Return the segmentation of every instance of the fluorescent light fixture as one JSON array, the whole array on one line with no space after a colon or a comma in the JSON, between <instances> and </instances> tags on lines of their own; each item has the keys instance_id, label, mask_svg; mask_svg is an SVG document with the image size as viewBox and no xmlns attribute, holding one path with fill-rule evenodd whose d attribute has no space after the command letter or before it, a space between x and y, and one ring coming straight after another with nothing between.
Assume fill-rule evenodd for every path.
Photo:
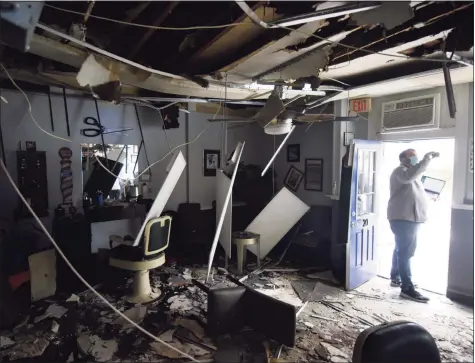
<instances>
[{"instance_id":1,"label":"fluorescent light fixture","mask_svg":"<svg viewBox=\"0 0 475 363\"><path fill-rule=\"evenodd\" d=\"M369 2L365 4L359 4L359 3L340 6L322 10L311 13L304 14L267 23L271 26L271 28L283 27L287 27L305 23L309 23L317 20L326 19L332 18L374 9L380 6L382 4L379 2Z\"/></svg>"}]
</instances>

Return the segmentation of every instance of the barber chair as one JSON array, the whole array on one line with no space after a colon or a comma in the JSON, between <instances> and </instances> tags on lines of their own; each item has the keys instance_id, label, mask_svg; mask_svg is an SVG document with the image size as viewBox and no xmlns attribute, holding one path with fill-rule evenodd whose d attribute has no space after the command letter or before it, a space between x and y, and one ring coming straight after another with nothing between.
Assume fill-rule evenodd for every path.
<instances>
[{"instance_id":1,"label":"barber chair","mask_svg":"<svg viewBox=\"0 0 475 363\"><path fill-rule=\"evenodd\" d=\"M132 246L125 241L121 241L117 236L110 236L112 241L120 244L111 250L109 261L110 266L135 272L132 290L132 294L126 297L125 300L131 303L145 303L150 302L158 298L161 294L160 290L153 292L151 288L150 281L149 271L165 264L165 255L164 251L168 248L172 220L170 216L162 216L148 220L146 225L143 237L138 246Z\"/></svg>"},{"instance_id":2,"label":"barber chair","mask_svg":"<svg viewBox=\"0 0 475 363\"><path fill-rule=\"evenodd\" d=\"M352 363L395 363L408 362L440 363L441 359L438 348L433 337L425 328L413 322L405 321L395 321L371 327L363 331L357 338L354 347Z\"/></svg>"}]
</instances>

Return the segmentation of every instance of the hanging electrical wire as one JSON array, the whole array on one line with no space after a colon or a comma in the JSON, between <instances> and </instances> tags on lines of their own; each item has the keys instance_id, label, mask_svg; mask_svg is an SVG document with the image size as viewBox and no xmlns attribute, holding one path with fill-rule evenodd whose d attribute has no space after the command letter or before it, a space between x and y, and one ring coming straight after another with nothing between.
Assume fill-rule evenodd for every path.
<instances>
[{"instance_id":1,"label":"hanging electrical wire","mask_svg":"<svg viewBox=\"0 0 475 363\"><path fill-rule=\"evenodd\" d=\"M54 138L64 141L68 142L72 142L72 140L55 135L43 129L36 120L32 112L32 106L30 101L28 97L24 91L20 88L10 75L9 73L2 63L0 63L0 65L12 83L23 95L28 105L28 108L29 114L32 120L39 129L44 133Z\"/></svg>"},{"instance_id":2,"label":"hanging electrical wire","mask_svg":"<svg viewBox=\"0 0 475 363\"><path fill-rule=\"evenodd\" d=\"M418 60L430 62L443 63L447 62L447 60L426 58L422 57L412 57L396 54L390 54L382 52L372 51L364 48L372 44L362 47L358 47L346 44L339 41L336 41L297 29L292 28L280 25L276 25L265 29L275 29L276 27L293 32L297 32L305 35L309 37L313 37L320 40L346 47L355 51L360 51L369 54L375 54L394 58L398 58L412 60ZM88 17L131 26L161 30L174 30L176 31L187 30L208 29L232 27L242 25L250 26L250 22L242 22L219 25L183 27L162 27L123 21L115 19L93 15ZM465 5L446 13L437 16L429 20L425 25L429 25L441 18L448 16L458 11L460 11L473 5L473 1L472 3ZM83 16L87 15L86 13L75 11L54 6L46 3L45 6L61 11ZM40 27L41 24L37 25Z\"/></svg>"},{"instance_id":3,"label":"hanging electrical wire","mask_svg":"<svg viewBox=\"0 0 475 363\"><path fill-rule=\"evenodd\" d=\"M192 141L185 143L179 145L174 148L168 152L165 156L151 164L140 173L134 178L129 178L127 179L121 178L117 175L113 174L108 168L101 163L99 159L95 156L96 160L101 167L105 169L105 171L116 178L123 181L132 180L136 180L140 178L145 172L155 165L163 161L164 160L171 154L176 150L184 146L189 145L196 141L211 127L212 123L208 123L210 124L200 132ZM213 115L213 120L215 119L217 115L221 108L221 102L219 106L219 107L214 116Z\"/></svg>"},{"instance_id":4,"label":"hanging electrical wire","mask_svg":"<svg viewBox=\"0 0 475 363\"><path fill-rule=\"evenodd\" d=\"M93 287L89 284L75 268L55 241L29 204L23 196L10 175L2 160L0 160L0 166L16 193L29 211L41 229L45 234L57 251L58 253L71 270L83 284L117 314L124 319L134 327L155 341L164 345L168 348L195 362L200 362L199 360L167 343L140 326L127 316L121 312Z\"/></svg>"},{"instance_id":5,"label":"hanging electrical wire","mask_svg":"<svg viewBox=\"0 0 475 363\"><path fill-rule=\"evenodd\" d=\"M161 30L184 31L188 30L211 29L218 29L222 28L238 26L243 25L250 25L246 22L231 23L219 25L196 26L182 27L172 27L156 26L124 21L101 16L93 15L91 13L88 17L120 24L150 29ZM87 13L72 10L58 7L50 4L45 4L44 6L60 11L64 12L78 15L82 16L86 16Z\"/></svg>"},{"instance_id":6,"label":"hanging electrical wire","mask_svg":"<svg viewBox=\"0 0 475 363\"><path fill-rule=\"evenodd\" d=\"M151 164L134 178L132 179L127 179L119 178L119 176L112 173L108 168L103 165L96 156L96 160L101 167L107 172L111 175L123 181L132 180L136 180L138 179L153 166L161 162L167 158L171 154L176 150L184 146L192 144L196 141L211 127L212 123L210 122L208 126L203 129L192 141L185 143L179 145L172 149L164 156L160 159ZM222 105L221 94L224 87L220 90L220 99L219 106L216 112L213 117L213 121L215 119L221 109ZM156 108L154 105L152 108Z\"/></svg>"}]
</instances>

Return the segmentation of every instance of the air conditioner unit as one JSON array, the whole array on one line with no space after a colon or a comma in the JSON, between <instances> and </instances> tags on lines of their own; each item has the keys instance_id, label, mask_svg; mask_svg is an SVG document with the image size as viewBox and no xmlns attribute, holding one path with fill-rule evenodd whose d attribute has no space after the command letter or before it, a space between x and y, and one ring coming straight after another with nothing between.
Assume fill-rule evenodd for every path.
<instances>
[{"instance_id":1,"label":"air conditioner unit","mask_svg":"<svg viewBox=\"0 0 475 363\"><path fill-rule=\"evenodd\" d=\"M435 95L429 95L387 102L382 104L382 113L381 134L387 133L431 130L439 128L440 104L440 94Z\"/></svg>"}]
</instances>

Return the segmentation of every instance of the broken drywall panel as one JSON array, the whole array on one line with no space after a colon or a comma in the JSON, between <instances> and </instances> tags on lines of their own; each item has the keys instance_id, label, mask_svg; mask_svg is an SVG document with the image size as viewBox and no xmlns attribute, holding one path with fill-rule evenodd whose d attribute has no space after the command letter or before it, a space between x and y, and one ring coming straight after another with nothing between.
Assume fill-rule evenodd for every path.
<instances>
[{"instance_id":1,"label":"broken drywall panel","mask_svg":"<svg viewBox=\"0 0 475 363\"><path fill-rule=\"evenodd\" d=\"M143 223L133 245L136 246L139 244L145 229L146 223L151 219L160 216L178 181L186 165L186 162L181 151L174 155L167 168L168 174L157 195L144 222Z\"/></svg>"},{"instance_id":2,"label":"broken drywall panel","mask_svg":"<svg viewBox=\"0 0 475 363\"><path fill-rule=\"evenodd\" d=\"M103 65L96 61L94 54L90 54L82 65L76 77L77 83L82 87L89 86L94 87L98 85L104 84L110 81L114 80L118 80L117 75L113 74L110 70L106 69Z\"/></svg>"},{"instance_id":3,"label":"broken drywall panel","mask_svg":"<svg viewBox=\"0 0 475 363\"><path fill-rule=\"evenodd\" d=\"M271 68L265 67L266 71L260 73L256 78L267 80L281 79L285 80L296 79L313 75L318 76L320 72L320 69L324 69L328 63L328 57L331 51L331 48L337 45L337 42L344 40L349 34L356 30L342 32L330 37L302 50L298 56Z\"/></svg>"},{"instance_id":4,"label":"broken drywall panel","mask_svg":"<svg viewBox=\"0 0 475 363\"><path fill-rule=\"evenodd\" d=\"M329 56L331 53L331 46L325 46L320 49L311 51L311 55L305 57L300 60L281 68L277 71L266 75L266 76L261 79L268 80L279 80L281 79L285 81L298 79L300 78L312 76L318 77L320 71L326 67L329 61Z\"/></svg>"},{"instance_id":5,"label":"broken drywall panel","mask_svg":"<svg viewBox=\"0 0 475 363\"><path fill-rule=\"evenodd\" d=\"M233 186L237 174L238 168L237 166L234 170L231 180L222 209L220 212L220 216L209 256L208 265L207 276L206 281L208 281L210 274L214 257L216 251L218 239L220 235L222 226L225 218L225 211L227 210L229 202L231 198ZM243 150L244 150L245 142L242 142L242 146L240 150L239 155L237 159L236 165L239 165Z\"/></svg>"},{"instance_id":6,"label":"broken drywall panel","mask_svg":"<svg viewBox=\"0 0 475 363\"><path fill-rule=\"evenodd\" d=\"M414 17L414 11L410 5L410 1L397 1L393 2L391 1L387 2L385 1L377 8L366 11L355 13L351 15L351 18L357 25L362 26L374 24L381 24L388 30L395 28L395 27L408 21Z\"/></svg>"},{"instance_id":7,"label":"broken drywall panel","mask_svg":"<svg viewBox=\"0 0 475 363\"><path fill-rule=\"evenodd\" d=\"M178 325L187 329L193 333L197 338L202 339L206 336L204 328L195 320L180 317L174 321L174 325Z\"/></svg>"},{"instance_id":8,"label":"broken drywall panel","mask_svg":"<svg viewBox=\"0 0 475 363\"><path fill-rule=\"evenodd\" d=\"M123 314L137 324L141 323L143 320L147 312L147 306L137 305L132 308L128 310L126 310ZM118 324L128 326L132 326L132 324L130 323L121 316L119 316L114 322L114 324Z\"/></svg>"},{"instance_id":9,"label":"broken drywall panel","mask_svg":"<svg viewBox=\"0 0 475 363\"><path fill-rule=\"evenodd\" d=\"M230 188L231 184L231 179L221 170L217 171L216 188L216 227L217 229L220 219L220 215L217 213L225 213L225 214L221 230L219 236L219 242L225 251L228 258L231 258L231 245L232 223L232 194L227 205L226 209L224 209L224 205L226 201L227 192Z\"/></svg>"},{"instance_id":10,"label":"broken drywall panel","mask_svg":"<svg viewBox=\"0 0 475 363\"><path fill-rule=\"evenodd\" d=\"M25 341L11 348L10 354L9 361L14 361L20 359L24 360L28 358L32 358L41 356L50 343L47 339L43 338L37 338L37 339Z\"/></svg>"},{"instance_id":11,"label":"broken drywall panel","mask_svg":"<svg viewBox=\"0 0 475 363\"><path fill-rule=\"evenodd\" d=\"M442 69L434 70L397 78L374 83L367 85L353 88L327 99L325 104L327 103L349 98L351 99L361 97L378 97L388 95L399 94L438 87L445 85ZM473 67L460 67L451 70L451 75L452 83L456 84L473 82L474 76L473 71Z\"/></svg>"},{"instance_id":12,"label":"broken drywall panel","mask_svg":"<svg viewBox=\"0 0 475 363\"><path fill-rule=\"evenodd\" d=\"M182 358L184 353L194 357L199 357L207 354L209 352L193 344L181 343L178 341L173 341L167 344L182 352L180 353L168 347L161 343L157 342L150 343L150 345L156 352L162 356L173 359Z\"/></svg>"},{"instance_id":13,"label":"broken drywall panel","mask_svg":"<svg viewBox=\"0 0 475 363\"><path fill-rule=\"evenodd\" d=\"M243 77L248 77L250 80L261 73L263 69L270 69L286 62L314 48L307 48L303 50L290 53L282 50L291 45L302 43L312 34L324 24L325 20L317 20L303 25L291 32L286 36L262 48L251 55L237 61L220 70L227 73L228 77L228 82L233 82L237 81L242 83ZM236 75L237 79L233 76Z\"/></svg>"},{"instance_id":14,"label":"broken drywall panel","mask_svg":"<svg viewBox=\"0 0 475 363\"><path fill-rule=\"evenodd\" d=\"M170 307L170 311L178 312L182 313L193 309L193 303L190 299L183 295L176 295L171 297L166 301L171 304Z\"/></svg>"},{"instance_id":15,"label":"broken drywall panel","mask_svg":"<svg viewBox=\"0 0 475 363\"><path fill-rule=\"evenodd\" d=\"M399 57L405 51L433 41L439 40L447 36L452 29L449 29L433 35L423 37L419 39L385 50L384 53L390 55L394 53L395 57L391 57L387 55L374 54L368 55L354 59L353 58L349 64L345 56L341 58L341 63L330 66L326 71L320 73L320 79L338 79L366 72L386 66L393 66L397 64L410 61L409 59Z\"/></svg>"},{"instance_id":16,"label":"broken drywall panel","mask_svg":"<svg viewBox=\"0 0 475 363\"><path fill-rule=\"evenodd\" d=\"M309 209L310 207L287 189L284 186L245 230L260 235L260 253L261 259L265 258L267 255L284 236L301 218ZM248 250L257 256L257 252L256 245L249 245Z\"/></svg>"},{"instance_id":17,"label":"broken drywall panel","mask_svg":"<svg viewBox=\"0 0 475 363\"><path fill-rule=\"evenodd\" d=\"M31 300L35 301L54 295L56 291L56 252L54 248L50 250L44 251L30 255L28 258L30 274L31 292Z\"/></svg>"},{"instance_id":18,"label":"broken drywall panel","mask_svg":"<svg viewBox=\"0 0 475 363\"><path fill-rule=\"evenodd\" d=\"M114 60L109 60L111 67L115 70L119 77L124 83L138 87L170 94L189 96L217 98L222 97L222 85L210 84L208 88L203 88L194 82L184 79L169 78L161 75L151 73L130 65ZM83 62L87 59L88 55L87 51L76 48L68 44L64 44L34 33L30 43L30 53L75 67L80 68ZM247 89L234 88L230 87L227 91L227 99L241 99L255 95L257 92ZM99 59L98 62L102 64Z\"/></svg>"},{"instance_id":19,"label":"broken drywall panel","mask_svg":"<svg viewBox=\"0 0 475 363\"><path fill-rule=\"evenodd\" d=\"M257 38L267 31L267 29L260 27L256 27L252 20L247 15L243 13L241 17L235 22L243 25L233 27L229 27L221 32L205 46L200 49L197 53L192 56L190 62L214 61L223 55L230 55ZM268 6L263 4L258 4L256 8L252 10L263 22L279 20L283 14L277 14L274 8Z\"/></svg>"}]
</instances>

